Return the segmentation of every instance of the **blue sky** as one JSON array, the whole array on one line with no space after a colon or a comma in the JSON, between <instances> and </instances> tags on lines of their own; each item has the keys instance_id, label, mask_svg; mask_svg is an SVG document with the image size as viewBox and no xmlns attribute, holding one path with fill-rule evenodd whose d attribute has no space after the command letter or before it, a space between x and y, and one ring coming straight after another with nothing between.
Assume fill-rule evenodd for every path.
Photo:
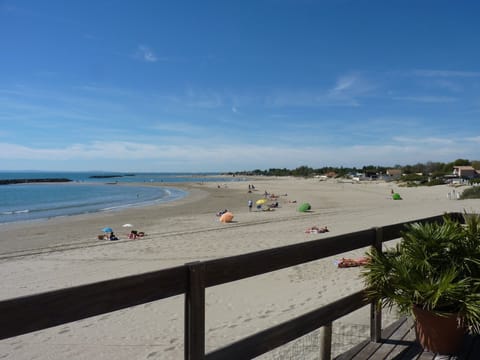
<instances>
[{"instance_id":1,"label":"blue sky","mask_svg":"<svg viewBox=\"0 0 480 360\"><path fill-rule=\"evenodd\" d=\"M479 159L480 137L480 2L472 1L261 0L249 1L105 1L0 0L0 169L150 171L229 171L307 166L315 167L411 164L430 161L450 162L458 158Z\"/></svg>"}]
</instances>

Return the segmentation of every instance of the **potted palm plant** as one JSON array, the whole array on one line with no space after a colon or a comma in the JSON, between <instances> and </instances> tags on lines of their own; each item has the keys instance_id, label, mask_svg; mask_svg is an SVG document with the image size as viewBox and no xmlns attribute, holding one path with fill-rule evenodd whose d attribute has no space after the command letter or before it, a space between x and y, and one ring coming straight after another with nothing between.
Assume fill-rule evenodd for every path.
<instances>
[{"instance_id":1,"label":"potted palm plant","mask_svg":"<svg viewBox=\"0 0 480 360\"><path fill-rule=\"evenodd\" d=\"M366 285L368 297L380 306L391 308L396 307L402 314L413 314L417 333L417 339L424 348L442 354L453 354L459 349L465 332L480 334L480 216L476 214L464 214L464 224L445 216L443 223L415 223L408 226L402 233L402 242L384 252L378 251L374 248L368 251L370 261L365 265L362 275ZM440 332L449 326L453 332L445 335ZM427 323L432 319L442 321L440 325Z\"/></svg>"}]
</instances>

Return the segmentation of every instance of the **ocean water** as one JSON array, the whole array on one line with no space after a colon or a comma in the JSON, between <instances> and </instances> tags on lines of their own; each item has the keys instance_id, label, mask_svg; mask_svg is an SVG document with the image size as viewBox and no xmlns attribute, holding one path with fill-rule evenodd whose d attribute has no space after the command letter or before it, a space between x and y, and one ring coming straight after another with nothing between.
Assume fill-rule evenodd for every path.
<instances>
[{"instance_id":1,"label":"ocean water","mask_svg":"<svg viewBox=\"0 0 480 360\"><path fill-rule=\"evenodd\" d=\"M60 173L56 172L0 172L0 179L67 178L74 181L67 183L43 183L0 185L0 224L5 223L46 219L52 217L65 216L104 211L113 211L131 207L178 200L186 196L186 192L179 189L169 188L158 186L142 186L142 184L168 182L172 183L219 181L217 182L239 181L243 179L228 177L208 177L215 174L195 174L181 173L177 174L155 173L128 174L118 173L78 172ZM94 175L109 176L119 175L111 178L90 178ZM117 186L122 183L135 183L139 185L123 186Z\"/></svg>"}]
</instances>

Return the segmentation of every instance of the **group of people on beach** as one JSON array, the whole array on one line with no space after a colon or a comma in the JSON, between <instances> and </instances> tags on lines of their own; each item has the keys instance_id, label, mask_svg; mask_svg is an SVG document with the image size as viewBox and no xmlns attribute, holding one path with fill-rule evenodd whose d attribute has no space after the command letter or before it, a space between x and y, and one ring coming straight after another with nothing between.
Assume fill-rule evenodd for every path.
<instances>
[{"instance_id":1,"label":"group of people on beach","mask_svg":"<svg viewBox=\"0 0 480 360\"><path fill-rule=\"evenodd\" d=\"M112 230L111 232L100 235L98 237L99 240L106 240L113 241L120 240L120 238L116 236L116 235ZM135 239L140 238L145 236L145 232L142 231L132 230L131 231L128 235L128 238L131 239Z\"/></svg>"},{"instance_id":2,"label":"group of people on beach","mask_svg":"<svg viewBox=\"0 0 480 360\"><path fill-rule=\"evenodd\" d=\"M103 234L104 235L99 235L98 238L100 240L106 240L115 241L120 239L115 235L115 234L112 230L111 232Z\"/></svg>"}]
</instances>

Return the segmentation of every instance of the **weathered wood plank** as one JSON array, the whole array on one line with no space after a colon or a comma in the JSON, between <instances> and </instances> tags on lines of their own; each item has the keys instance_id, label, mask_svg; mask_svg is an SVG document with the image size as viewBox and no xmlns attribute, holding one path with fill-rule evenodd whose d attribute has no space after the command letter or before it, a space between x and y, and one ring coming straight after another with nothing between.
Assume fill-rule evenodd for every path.
<instances>
[{"instance_id":1,"label":"weathered wood plank","mask_svg":"<svg viewBox=\"0 0 480 360\"><path fill-rule=\"evenodd\" d=\"M419 356L415 359L420 360L431 360L435 359L435 354L427 351L424 351L419 354Z\"/></svg>"},{"instance_id":2,"label":"weathered wood plank","mask_svg":"<svg viewBox=\"0 0 480 360\"><path fill-rule=\"evenodd\" d=\"M369 339L360 343L352 348L346 352L335 357L335 360L350 360L355 358L358 354L367 353L368 349L366 349L367 347L371 348L371 344L380 344L378 343L372 343ZM407 319L403 318L395 322L385 329L383 330L382 334L382 338L386 338L396 329L401 326L405 320Z\"/></svg>"},{"instance_id":3,"label":"weathered wood plank","mask_svg":"<svg viewBox=\"0 0 480 360\"><path fill-rule=\"evenodd\" d=\"M352 359L355 355L359 353L367 346L372 342L369 340L364 340L347 351L335 357L334 360L348 360Z\"/></svg>"},{"instance_id":4,"label":"weathered wood plank","mask_svg":"<svg viewBox=\"0 0 480 360\"><path fill-rule=\"evenodd\" d=\"M423 350L417 342L413 341L412 341L410 346L405 350L398 355L398 357L394 360L408 360L417 359L417 358L423 351Z\"/></svg>"},{"instance_id":5,"label":"weathered wood plank","mask_svg":"<svg viewBox=\"0 0 480 360\"><path fill-rule=\"evenodd\" d=\"M371 304L370 315L370 340L376 342L380 341L381 336L382 318L382 310L380 306L373 300ZM383 228L375 228L375 236L374 240L372 244L372 248L373 248L379 252L382 252L383 232Z\"/></svg>"},{"instance_id":6,"label":"weathered wood plank","mask_svg":"<svg viewBox=\"0 0 480 360\"><path fill-rule=\"evenodd\" d=\"M368 304L363 291L360 291L315 310L312 311L286 322L282 323L262 331L219 349L213 351L206 355L206 359L211 360L230 359L234 360L239 359L251 359L287 343L335 320Z\"/></svg>"},{"instance_id":7,"label":"weathered wood plank","mask_svg":"<svg viewBox=\"0 0 480 360\"><path fill-rule=\"evenodd\" d=\"M413 341L408 340L408 333L414 332L413 325L413 321L411 318L407 318L403 324L393 333L389 339L385 340L383 345L379 348L375 354L375 357L387 360L395 359L402 353L408 351L408 348L413 345Z\"/></svg>"},{"instance_id":8,"label":"weathered wood plank","mask_svg":"<svg viewBox=\"0 0 480 360\"><path fill-rule=\"evenodd\" d=\"M463 213L448 213L446 214L423 218L406 222L388 225L382 227L383 233L383 242L388 241L402 237L400 232L405 230L405 225L409 224L418 223L435 222L442 223L445 215L449 217L453 220L463 223L464 222Z\"/></svg>"},{"instance_id":9,"label":"weathered wood plank","mask_svg":"<svg viewBox=\"0 0 480 360\"><path fill-rule=\"evenodd\" d=\"M187 275L186 267L181 266L173 268L136 275L58 290L40 294L0 301L0 339L11 337L105 313L111 312L180 294L186 293Z\"/></svg>"},{"instance_id":10,"label":"weathered wood plank","mask_svg":"<svg viewBox=\"0 0 480 360\"><path fill-rule=\"evenodd\" d=\"M186 360L204 360L205 348L205 263L197 262L186 264L189 272L187 291L185 295L185 339L184 346Z\"/></svg>"},{"instance_id":11,"label":"weathered wood plank","mask_svg":"<svg viewBox=\"0 0 480 360\"><path fill-rule=\"evenodd\" d=\"M375 236L375 229L369 229L348 234L275 248L242 255L207 261L206 260L207 282L207 286L213 286L242 279L301 264L371 245Z\"/></svg>"},{"instance_id":12,"label":"weathered wood plank","mask_svg":"<svg viewBox=\"0 0 480 360\"><path fill-rule=\"evenodd\" d=\"M383 242L399 238L401 236L401 232L405 230L405 225L414 223L419 222L419 223L432 222L443 222L443 215L438 215L436 216L428 217L407 222L400 223L384 226L382 227L383 233Z\"/></svg>"},{"instance_id":13,"label":"weathered wood plank","mask_svg":"<svg viewBox=\"0 0 480 360\"><path fill-rule=\"evenodd\" d=\"M401 318L403 319L398 320L382 331L382 338L381 342L371 342L359 352L350 359L361 360L365 360L371 358L369 357L375 358L374 354L384 343L385 339L389 339L392 335L407 319Z\"/></svg>"},{"instance_id":14,"label":"weathered wood plank","mask_svg":"<svg viewBox=\"0 0 480 360\"><path fill-rule=\"evenodd\" d=\"M331 359L332 343L332 323L331 323L324 325L320 330L320 360L329 360Z\"/></svg>"}]
</instances>

